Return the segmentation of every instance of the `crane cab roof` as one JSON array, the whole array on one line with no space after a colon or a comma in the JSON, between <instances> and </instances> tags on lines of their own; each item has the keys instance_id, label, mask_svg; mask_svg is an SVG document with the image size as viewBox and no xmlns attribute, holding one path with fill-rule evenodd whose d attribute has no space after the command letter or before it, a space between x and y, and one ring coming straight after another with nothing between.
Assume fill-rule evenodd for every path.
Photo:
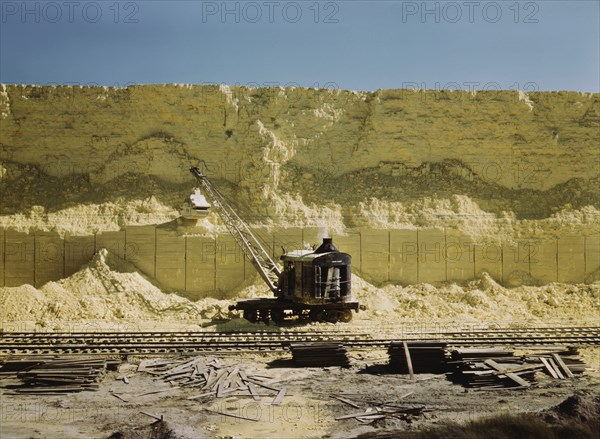
<instances>
[{"instance_id":1,"label":"crane cab roof","mask_svg":"<svg viewBox=\"0 0 600 439\"><path fill-rule=\"evenodd\" d=\"M324 262L344 264L349 264L351 260L351 256L348 253L336 252L316 253L312 250L295 250L284 254L279 258L283 261L306 262Z\"/></svg>"}]
</instances>

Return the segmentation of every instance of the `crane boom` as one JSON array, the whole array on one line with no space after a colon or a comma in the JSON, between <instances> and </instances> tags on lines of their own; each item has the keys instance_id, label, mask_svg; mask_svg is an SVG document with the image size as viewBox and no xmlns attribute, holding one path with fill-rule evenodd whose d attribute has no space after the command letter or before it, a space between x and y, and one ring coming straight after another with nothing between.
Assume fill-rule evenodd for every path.
<instances>
[{"instance_id":1,"label":"crane boom","mask_svg":"<svg viewBox=\"0 0 600 439\"><path fill-rule=\"evenodd\" d=\"M197 179L204 190L205 195L216 208L219 215L238 245L239 245L247 259L252 263L262 278L267 284L272 292L278 297L280 293L279 282L281 270L248 227L246 223L242 220L225 198L210 182L206 176L196 167L191 167L190 171Z\"/></svg>"}]
</instances>

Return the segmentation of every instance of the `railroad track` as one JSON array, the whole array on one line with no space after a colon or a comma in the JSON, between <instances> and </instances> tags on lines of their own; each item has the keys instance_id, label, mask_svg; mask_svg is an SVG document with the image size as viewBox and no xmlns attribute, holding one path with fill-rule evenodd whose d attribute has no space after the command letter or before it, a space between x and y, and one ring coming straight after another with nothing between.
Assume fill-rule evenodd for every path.
<instances>
[{"instance_id":1,"label":"railroad track","mask_svg":"<svg viewBox=\"0 0 600 439\"><path fill-rule=\"evenodd\" d=\"M79 354L133 354L137 355L156 354L211 352L280 351L289 349L289 343L323 341L339 343L351 348L386 348L391 341L422 339L446 340L451 346L516 346L555 345L600 346L600 327L561 327L559 328L525 328L487 329L459 331L422 331L387 333L385 339L363 332L355 332L343 330L303 330L285 329L278 331L224 332L205 331L197 332L77 332L61 333L39 332L6 332L0 334L0 356L24 355Z\"/></svg>"}]
</instances>

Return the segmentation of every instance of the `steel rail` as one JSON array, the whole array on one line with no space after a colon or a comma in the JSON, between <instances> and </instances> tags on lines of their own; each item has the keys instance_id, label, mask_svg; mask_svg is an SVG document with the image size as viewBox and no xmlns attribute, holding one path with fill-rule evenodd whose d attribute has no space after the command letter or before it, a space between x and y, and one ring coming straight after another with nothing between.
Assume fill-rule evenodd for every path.
<instances>
[{"instance_id":1,"label":"steel rail","mask_svg":"<svg viewBox=\"0 0 600 439\"><path fill-rule=\"evenodd\" d=\"M368 334L340 334L333 331L295 332L203 333L182 332L170 333L79 333L75 335L71 333L3 333L0 337L0 355L71 353L84 353L88 354L103 353L135 354L231 351L280 351L289 349L290 343L321 341L342 344L351 348L384 348L394 341L422 339L429 340L444 340L451 346L522 346L557 345L600 346L600 328L579 328L567 331L555 328L543 330L536 328L526 332L520 331L501 330L482 333L468 331L447 333L440 332L394 335L384 338L374 338Z\"/></svg>"}]
</instances>

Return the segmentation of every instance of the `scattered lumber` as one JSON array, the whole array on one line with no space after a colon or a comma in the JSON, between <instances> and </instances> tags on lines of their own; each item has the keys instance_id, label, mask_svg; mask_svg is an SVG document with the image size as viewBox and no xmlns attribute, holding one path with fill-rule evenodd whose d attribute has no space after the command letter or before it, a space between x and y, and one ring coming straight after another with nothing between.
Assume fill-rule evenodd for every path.
<instances>
[{"instance_id":1,"label":"scattered lumber","mask_svg":"<svg viewBox=\"0 0 600 439\"><path fill-rule=\"evenodd\" d=\"M140 413L152 418L158 421L164 421L164 415L162 415L158 416L144 411L140 411Z\"/></svg>"},{"instance_id":2,"label":"scattered lumber","mask_svg":"<svg viewBox=\"0 0 600 439\"><path fill-rule=\"evenodd\" d=\"M309 343L291 343L290 346L294 363L299 366L306 367L330 367L334 366L351 367L346 348L342 344L327 342L311 342Z\"/></svg>"},{"instance_id":3,"label":"scattered lumber","mask_svg":"<svg viewBox=\"0 0 600 439\"><path fill-rule=\"evenodd\" d=\"M398 406L396 401L390 403L369 399L366 402L364 398L352 398L345 394L335 394L330 396L343 403L359 410L352 413L337 416L335 420L341 420L354 419L361 423L368 424L391 417L408 422L412 422L425 411L425 406L407 403L403 406ZM413 394L410 392L398 398L403 399Z\"/></svg>"},{"instance_id":4,"label":"scattered lumber","mask_svg":"<svg viewBox=\"0 0 600 439\"><path fill-rule=\"evenodd\" d=\"M578 351L574 348L570 347L561 351L519 356L515 356L512 351L497 348L481 349L459 349L452 351L450 365L456 369L448 375L451 380L467 387L481 389L498 389L502 388L517 389L527 388L536 383L535 372L542 372L555 379L564 379L571 378L585 370L587 365L578 357Z\"/></svg>"},{"instance_id":5,"label":"scattered lumber","mask_svg":"<svg viewBox=\"0 0 600 439\"><path fill-rule=\"evenodd\" d=\"M241 397L250 397L258 401L265 397L270 399L265 403L279 405L284 399L287 389L283 387L274 386L275 382L268 377L257 375L251 375L235 364L223 364L217 359L210 359L202 356L198 356L191 359L149 360L143 360L138 367L138 370L160 378L164 381L171 384L171 388L150 392L156 393L178 388L194 388L199 389L200 393L190 396L187 400L207 400L213 398L218 398L234 396Z\"/></svg>"},{"instance_id":6,"label":"scattered lumber","mask_svg":"<svg viewBox=\"0 0 600 439\"><path fill-rule=\"evenodd\" d=\"M388 348L389 362L391 368L398 373L406 374L410 374L412 380L412 375L418 373L442 373L447 371L447 364L448 358L447 347L447 343L443 341L426 340L424 341L402 341L392 342Z\"/></svg>"},{"instance_id":7,"label":"scattered lumber","mask_svg":"<svg viewBox=\"0 0 600 439\"><path fill-rule=\"evenodd\" d=\"M129 401L119 394L114 392L115 391L111 390L108 392L115 397L126 403L129 402Z\"/></svg>"},{"instance_id":8,"label":"scattered lumber","mask_svg":"<svg viewBox=\"0 0 600 439\"><path fill-rule=\"evenodd\" d=\"M221 411L214 410L206 408L203 408L203 410L211 413L220 415L234 418L239 419L255 422L259 422L259 419L256 419L243 416L230 413L228 413Z\"/></svg>"},{"instance_id":9,"label":"scattered lumber","mask_svg":"<svg viewBox=\"0 0 600 439\"><path fill-rule=\"evenodd\" d=\"M15 375L23 384L6 387L18 393L29 394L60 394L78 392L85 390L98 390L99 382L108 370L114 370L121 361L96 358L55 357L40 359L35 358L27 359L6 360L0 370L3 375Z\"/></svg>"}]
</instances>

